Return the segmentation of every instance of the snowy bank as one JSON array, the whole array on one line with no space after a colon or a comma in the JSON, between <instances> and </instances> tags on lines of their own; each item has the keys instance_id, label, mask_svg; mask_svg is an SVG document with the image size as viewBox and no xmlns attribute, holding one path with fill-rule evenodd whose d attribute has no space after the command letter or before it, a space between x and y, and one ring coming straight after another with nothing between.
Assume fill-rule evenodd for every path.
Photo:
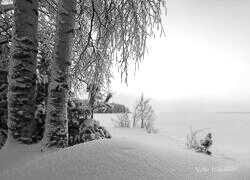
<instances>
[{"instance_id":1,"label":"snowy bank","mask_svg":"<svg viewBox=\"0 0 250 180\"><path fill-rule=\"evenodd\" d=\"M179 147L178 143L170 138L164 140L164 145L155 144L163 141L156 140L161 136L150 134L144 137L145 143L141 142L142 135L142 131L127 129L116 129L116 133L120 132L121 137L115 138L111 140L100 140L78 145L56 152L37 152L30 152L33 156L28 156L29 152L19 152L27 155L23 158L17 159L18 165L13 166L9 165L9 167L1 170L0 180L70 180L93 180L97 179L104 180L131 179L129 180L148 179L169 179L173 180L192 179L250 179L250 174L246 165L244 166L234 161L220 158L212 157L192 152ZM2 163L4 153L8 153L4 151L0 153L0 162ZM130 134L126 139L125 134ZM128 137L134 137L133 141ZM13 161L12 157L9 161Z\"/></svg>"}]
</instances>

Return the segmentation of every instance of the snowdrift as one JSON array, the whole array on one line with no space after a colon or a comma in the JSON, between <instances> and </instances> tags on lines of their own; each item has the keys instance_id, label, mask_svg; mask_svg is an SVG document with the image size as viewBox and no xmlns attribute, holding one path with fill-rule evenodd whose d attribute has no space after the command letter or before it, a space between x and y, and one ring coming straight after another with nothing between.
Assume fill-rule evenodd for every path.
<instances>
[{"instance_id":1,"label":"snowdrift","mask_svg":"<svg viewBox=\"0 0 250 180\"><path fill-rule=\"evenodd\" d=\"M74 180L113 180L127 179L131 180L146 179L154 180L157 179L172 179L170 180L195 179L250 179L250 174L247 166L242 166L234 161L217 158L195 153L184 149L180 150L170 149L162 146L154 146L135 141L129 140L125 138L120 138L111 140L100 140L78 145L56 152L41 152L24 160L17 166L10 167L0 172L0 179L3 180Z\"/></svg>"}]
</instances>

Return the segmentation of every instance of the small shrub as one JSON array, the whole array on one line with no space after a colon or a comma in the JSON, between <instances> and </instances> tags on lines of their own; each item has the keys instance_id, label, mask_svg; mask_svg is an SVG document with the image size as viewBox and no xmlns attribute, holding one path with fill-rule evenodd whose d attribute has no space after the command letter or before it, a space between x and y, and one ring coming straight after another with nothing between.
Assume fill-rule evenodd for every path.
<instances>
[{"instance_id":1,"label":"small shrub","mask_svg":"<svg viewBox=\"0 0 250 180\"><path fill-rule=\"evenodd\" d=\"M140 123L140 127L146 129L146 132L151 133L156 133L159 131L154 128L154 123L156 119L155 111L149 103L150 103L150 99L144 97L144 94L141 94L140 98L136 101L133 112L132 116L133 122L133 127L136 127L139 121Z\"/></svg>"},{"instance_id":2,"label":"small shrub","mask_svg":"<svg viewBox=\"0 0 250 180\"><path fill-rule=\"evenodd\" d=\"M199 148L200 144L201 143L199 143L201 139L200 136L200 134L206 129L201 129L193 130L190 125L190 134L187 135L186 143L186 147L189 149L193 149L197 150L195 149Z\"/></svg>"},{"instance_id":3,"label":"small shrub","mask_svg":"<svg viewBox=\"0 0 250 180\"><path fill-rule=\"evenodd\" d=\"M145 124L146 128L146 131L149 133L158 133L158 129L155 129L154 125L155 119L156 121L156 116L153 110L150 115L149 115Z\"/></svg>"},{"instance_id":4,"label":"small shrub","mask_svg":"<svg viewBox=\"0 0 250 180\"><path fill-rule=\"evenodd\" d=\"M130 121L128 113L121 113L123 114L118 114L116 118L117 119L113 119L113 117L111 120L115 127L130 127L131 124Z\"/></svg>"}]
</instances>

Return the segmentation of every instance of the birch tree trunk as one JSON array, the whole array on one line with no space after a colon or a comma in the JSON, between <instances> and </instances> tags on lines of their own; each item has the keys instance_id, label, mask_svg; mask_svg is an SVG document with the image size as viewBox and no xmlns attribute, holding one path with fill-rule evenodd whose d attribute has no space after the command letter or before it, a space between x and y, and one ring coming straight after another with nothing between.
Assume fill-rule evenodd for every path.
<instances>
[{"instance_id":1,"label":"birch tree trunk","mask_svg":"<svg viewBox=\"0 0 250 180\"><path fill-rule=\"evenodd\" d=\"M51 62L49 87L46 117L45 132L44 139L47 147L51 147L62 148L68 146L68 124L67 109L69 86L69 69L71 62L71 54L72 44L74 32L74 22L76 10L76 0L61 0L58 5L57 20L57 26L54 53L53 61Z\"/></svg>"},{"instance_id":2,"label":"birch tree trunk","mask_svg":"<svg viewBox=\"0 0 250 180\"><path fill-rule=\"evenodd\" d=\"M141 128L144 128L144 123L145 125L144 121L143 117L142 119L141 117Z\"/></svg>"},{"instance_id":3,"label":"birch tree trunk","mask_svg":"<svg viewBox=\"0 0 250 180\"><path fill-rule=\"evenodd\" d=\"M1 45L0 48L0 149L4 144L7 138L7 129L8 131L7 124L8 113L7 110L7 100L8 84L7 80L8 70L9 52L9 47L8 49L7 45Z\"/></svg>"},{"instance_id":4,"label":"birch tree trunk","mask_svg":"<svg viewBox=\"0 0 250 180\"><path fill-rule=\"evenodd\" d=\"M34 130L35 124L35 106L36 84L36 69L37 61L36 63L37 49L37 35L38 13L38 0L14 0L14 24L12 38L11 57L9 65L8 88L8 129L9 127L8 136L9 134L8 141L10 139L16 141L26 144L32 143L32 138Z\"/></svg>"}]
</instances>

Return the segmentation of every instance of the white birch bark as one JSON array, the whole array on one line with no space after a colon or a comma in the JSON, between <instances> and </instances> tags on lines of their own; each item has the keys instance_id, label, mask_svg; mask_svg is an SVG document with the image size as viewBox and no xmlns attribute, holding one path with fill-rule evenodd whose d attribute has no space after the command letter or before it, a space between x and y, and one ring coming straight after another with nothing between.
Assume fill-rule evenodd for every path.
<instances>
[{"instance_id":1,"label":"white birch bark","mask_svg":"<svg viewBox=\"0 0 250 180\"><path fill-rule=\"evenodd\" d=\"M51 63L50 72L49 90L47 106L46 119L44 140L47 147L51 147L62 148L68 146L68 124L67 109L69 86L69 69L71 62L71 55L72 43L74 32L74 21L76 13L76 0L61 0L58 5L57 20L57 26L53 59Z\"/></svg>"},{"instance_id":2,"label":"white birch bark","mask_svg":"<svg viewBox=\"0 0 250 180\"><path fill-rule=\"evenodd\" d=\"M35 123L35 106L36 84L36 69L37 61L36 63L37 49L37 35L38 13L38 0L14 0L14 24L12 38L11 57L9 65L8 88L8 129L9 127L8 136L8 141L13 139L15 142L18 141L22 143L28 144L32 143L32 139Z\"/></svg>"}]
</instances>

